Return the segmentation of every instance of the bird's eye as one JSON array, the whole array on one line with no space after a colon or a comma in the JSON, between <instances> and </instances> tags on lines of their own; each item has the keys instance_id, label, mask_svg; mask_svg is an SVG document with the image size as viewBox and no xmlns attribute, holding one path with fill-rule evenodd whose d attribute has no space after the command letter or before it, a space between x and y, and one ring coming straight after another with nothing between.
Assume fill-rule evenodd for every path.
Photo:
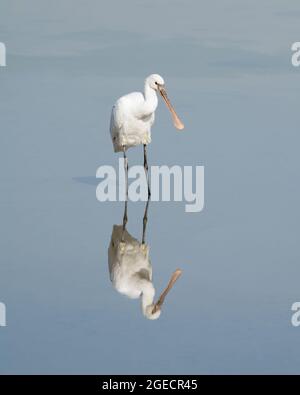
<instances>
[{"instance_id":1,"label":"bird's eye","mask_svg":"<svg viewBox=\"0 0 300 395\"><path fill-rule=\"evenodd\" d=\"M158 82L155 81L155 84L158 85Z\"/></svg>"}]
</instances>

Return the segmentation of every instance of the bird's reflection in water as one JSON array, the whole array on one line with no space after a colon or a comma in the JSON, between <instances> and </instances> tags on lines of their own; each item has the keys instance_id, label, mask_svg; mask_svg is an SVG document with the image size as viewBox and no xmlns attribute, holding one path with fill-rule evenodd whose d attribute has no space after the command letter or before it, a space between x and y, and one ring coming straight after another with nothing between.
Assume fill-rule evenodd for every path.
<instances>
[{"instance_id":1,"label":"bird's reflection in water","mask_svg":"<svg viewBox=\"0 0 300 395\"><path fill-rule=\"evenodd\" d=\"M108 257L110 277L113 285L118 292L132 299L141 299L141 306L143 315L147 318L153 320L159 318L161 312L161 308L167 294L181 274L181 270L177 269L173 274L168 285L161 295L156 303L154 303L155 293L155 289L152 280L152 267L149 255L149 246L145 241L146 228L149 205L149 200L147 201L143 221L143 230L141 242L130 234L126 229L127 219L127 203L126 201L123 220L123 224L119 225L114 225L112 232L111 239L108 251Z\"/></svg>"}]
</instances>

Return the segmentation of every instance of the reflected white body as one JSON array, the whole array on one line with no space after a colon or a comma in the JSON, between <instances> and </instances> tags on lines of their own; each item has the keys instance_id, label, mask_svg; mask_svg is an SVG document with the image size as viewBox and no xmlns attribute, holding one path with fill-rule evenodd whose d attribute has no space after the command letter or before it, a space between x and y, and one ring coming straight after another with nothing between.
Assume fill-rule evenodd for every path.
<instances>
[{"instance_id":1,"label":"reflected white body","mask_svg":"<svg viewBox=\"0 0 300 395\"><path fill-rule=\"evenodd\" d=\"M160 309L153 314L155 290L152 281L152 267L149 256L149 245L141 243L130 235L125 229L122 243L122 225L114 225L108 252L109 269L110 273L110 278L116 290L122 294L130 298L141 298L141 305L143 313L148 319L155 319L159 317L161 312Z\"/></svg>"},{"instance_id":2,"label":"reflected white body","mask_svg":"<svg viewBox=\"0 0 300 395\"><path fill-rule=\"evenodd\" d=\"M154 122L155 116L155 112L158 103L157 92L157 83L163 86L164 82L162 77L156 74L152 74L145 80L144 93L138 92L134 92L121 97L116 102L112 109L110 124L110 132L115 152L122 151L124 146L127 150L127 148L142 144L149 144L151 141L151 128Z\"/></svg>"}]
</instances>

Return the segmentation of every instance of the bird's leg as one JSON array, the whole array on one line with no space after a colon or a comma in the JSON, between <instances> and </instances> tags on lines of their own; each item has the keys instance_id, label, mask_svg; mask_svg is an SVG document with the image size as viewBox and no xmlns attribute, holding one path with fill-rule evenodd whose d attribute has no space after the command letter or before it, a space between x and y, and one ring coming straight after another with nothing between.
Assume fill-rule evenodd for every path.
<instances>
[{"instance_id":1,"label":"bird's leg","mask_svg":"<svg viewBox=\"0 0 300 395\"><path fill-rule=\"evenodd\" d=\"M144 155L144 168L146 176L148 188L148 201L151 195L150 185L149 180L148 173L148 169L147 152L147 145L145 144L143 145Z\"/></svg>"},{"instance_id":2,"label":"bird's leg","mask_svg":"<svg viewBox=\"0 0 300 395\"><path fill-rule=\"evenodd\" d=\"M126 154L126 148L127 147L123 146L124 165L125 175L125 182L126 194L124 211L123 220L122 240L123 243L124 241L124 234L128 220L127 212L128 196L128 160Z\"/></svg>"},{"instance_id":3,"label":"bird's leg","mask_svg":"<svg viewBox=\"0 0 300 395\"><path fill-rule=\"evenodd\" d=\"M126 191L125 200L127 203L128 199L128 159L126 155L126 146L123 146L123 152L124 162L125 178L125 187Z\"/></svg>"},{"instance_id":4,"label":"bird's leg","mask_svg":"<svg viewBox=\"0 0 300 395\"><path fill-rule=\"evenodd\" d=\"M146 229L148 218L148 211L150 199L148 198L145 209L143 220L143 229L142 240L142 244L145 244Z\"/></svg>"},{"instance_id":5,"label":"bird's leg","mask_svg":"<svg viewBox=\"0 0 300 395\"><path fill-rule=\"evenodd\" d=\"M122 233L121 241L123 244L125 240L124 239L126 227L128 221L127 212L127 201L125 201L124 210L123 218Z\"/></svg>"}]
</instances>

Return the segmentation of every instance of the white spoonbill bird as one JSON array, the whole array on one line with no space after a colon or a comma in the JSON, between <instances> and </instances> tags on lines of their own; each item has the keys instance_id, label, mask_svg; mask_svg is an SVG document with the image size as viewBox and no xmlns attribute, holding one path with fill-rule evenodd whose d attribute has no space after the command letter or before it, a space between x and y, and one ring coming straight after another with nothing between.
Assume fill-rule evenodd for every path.
<instances>
[{"instance_id":1,"label":"white spoonbill bird","mask_svg":"<svg viewBox=\"0 0 300 395\"><path fill-rule=\"evenodd\" d=\"M174 272L168 285L155 304L154 302L155 290L152 281L152 267L149 256L149 246L140 242L129 234L127 230L123 231L123 225L114 225L108 252L110 278L115 289L120 293L130 298L134 299L141 298L141 305L144 316L149 319L158 319L161 313L161 307L167 294L181 274L180 268Z\"/></svg>"},{"instance_id":2,"label":"white spoonbill bird","mask_svg":"<svg viewBox=\"0 0 300 395\"><path fill-rule=\"evenodd\" d=\"M133 92L119 98L114 105L112 109L110 125L110 132L115 152L123 151L126 180L128 173L128 163L126 155L126 149L139 145L143 145L144 149L144 166L146 175L148 179L148 168L146 147L151 141L151 127L154 123L155 113L158 103L157 92L160 93L170 111L172 116L174 125L178 130L182 130L184 126L176 113L169 100L164 85L164 80L159 74L152 74L146 78L144 86L144 93L138 92ZM150 196L150 189L148 186L148 193Z\"/></svg>"},{"instance_id":3,"label":"white spoonbill bird","mask_svg":"<svg viewBox=\"0 0 300 395\"><path fill-rule=\"evenodd\" d=\"M159 318L161 311L161 307L168 293L181 274L181 270L177 269L173 274L168 285L155 304L154 302L155 290L152 280L152 267L149 255L149 247L144 240L144 230L143 233L143 241L139 242L136 238L132 237L123 225L114 225L108 250L108 258L110 278L115 289L120 293L130 298L135 299L140 298L143 315L147 318L153 320Z\"/></svg>"}]
</instances>

